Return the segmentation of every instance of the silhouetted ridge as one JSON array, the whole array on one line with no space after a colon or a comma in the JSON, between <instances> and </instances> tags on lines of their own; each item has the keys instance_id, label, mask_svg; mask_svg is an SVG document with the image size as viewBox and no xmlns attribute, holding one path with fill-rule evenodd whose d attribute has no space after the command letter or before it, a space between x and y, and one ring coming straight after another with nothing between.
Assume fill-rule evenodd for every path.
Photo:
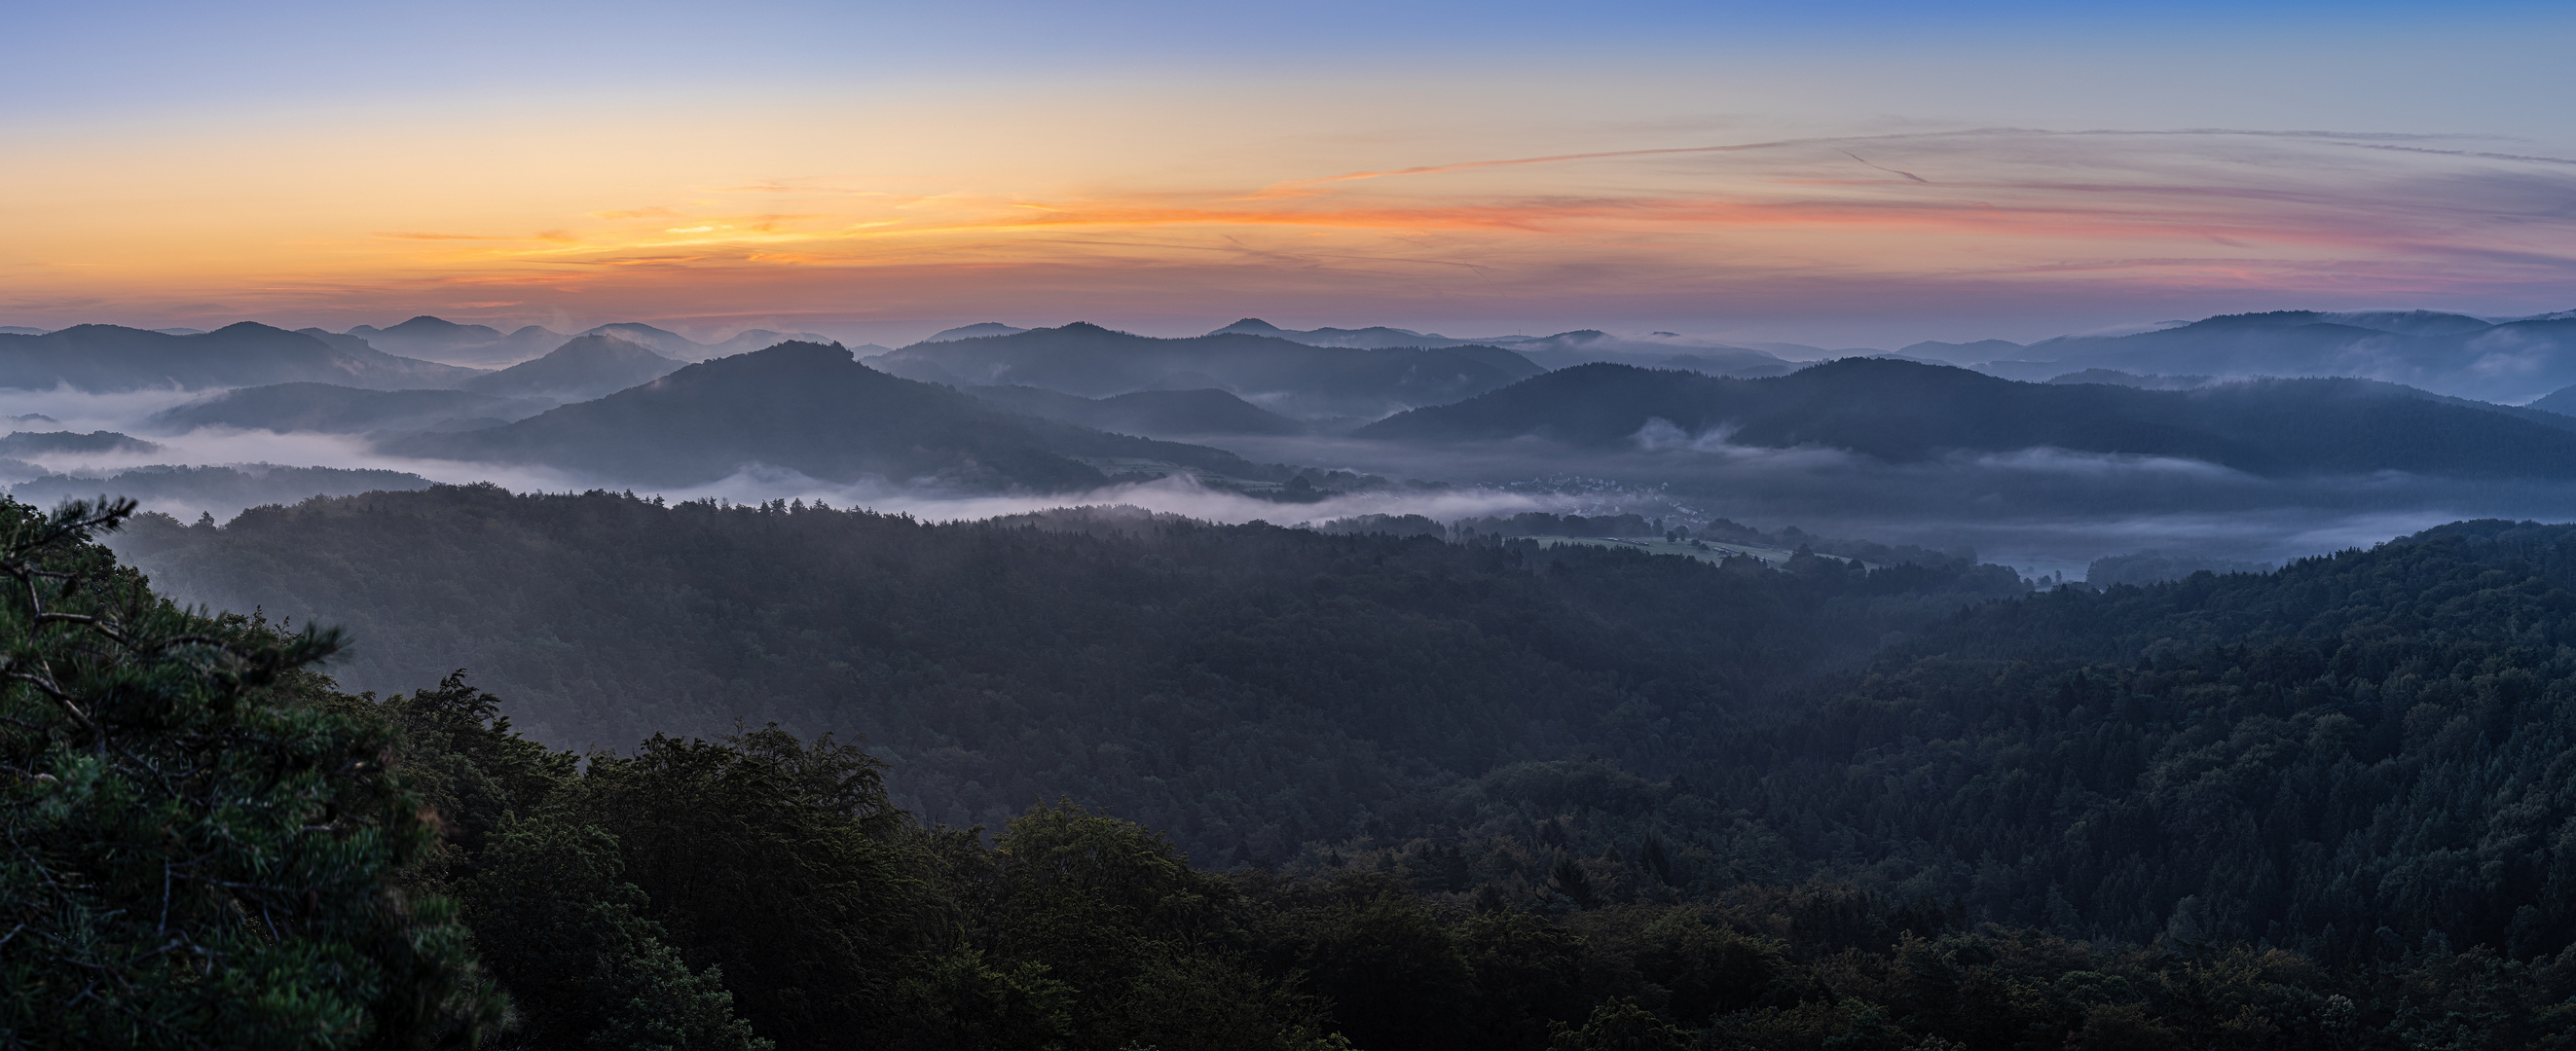
<instances>
[{"instance_id":1,"label":"silhouetted ridge","mask_svg":"<svg viewBox=\"0 0 2576 1051\"><path fill-rule=\"evenodd\" d=\"M1963 369L1892 360L1851 358L1813 366L1786 377L1738 380L1603 364L1561 370L1455 405L1417 410L1360 429L1358 436L1391 440L1462 441L1536 436L1585 446L1656 445L1692 438L1767 449L1810 445L1848 450L1895 462L1923 461L1956 452L1990 453L2042 448L2200 460L2263 475L2406 471L2478 477L2576 478L2576 433L2512 415L2520 411L2452 403L2381 384L2338 379L2244 381L2181 392L2092 384L2054 385L2007 381Z\"/></svg>"},{"instance_id":2,"label":"silhouetted ridge","mask_svg":"<svg viewBox=\"0 0 2576 1051\"><path fill-rule=\"evenodd\" d=\"M1177 374L1196 374L1232 393L1291 417L1375 417L1414 406L1443 403L1497 388L1543 370L1513 352L1489 346L1386 349L1311 345L1263 335L1229 333L1174 339L1139 336L1076 321L1058 328L921 343L868 360L870 365L917 380L968 386L1031 386L1097 399L1156 387Z\"/></svg>"},{"instance_id":3,"label":"silhouetted ridge","mask_svg":"<svg viewBox=\"0 0 2576 1051\"><path fill-rule=\"evenodd\" d=\"M1032 387L972 387L967 392L988 404L1010 411L1118 433L1151 436L1268 435L1296 434L1305 430L1298 423L1255 406L1223 390L1207 388L1139 391L1098 400Z\"/></svg>"},{"instance_id":4,"label":"silhouetted ridge","mask_svg":"<svg viewBox=\"0 0 2576 1051\"><path fill-rule=\"evenodd\" d=\"M109 325L84 324L40 335L0 335L0 388L45 389L62 386L90 392L112 392L154 388L202 389L293 382L320 382L379 389L452 386L478 374L477 370L390 355L364 345L334 345L308 335L253 322L239 322L205 334L177 335Z\"/></svg>"},{"instance_id":5,"label":"silhouetted ridge","mask_svg":"<svg viewBox=\"0 0 2576 1051\"><path fill-rule=\"evenodd\" d=\"M1102 485L1109 476L1083 458L1133 458L1226 473L1252 474L1258 469L1218 450L1118 436L994 410L954 391L887 375L857 364L839 345L792 342L698 364L593 401L568 405L517 423L464 434L418 436L393 447L408 454L463 460L538 463L644 484L685 485L715 481L754 465L794 471L825 481L921 483L965 491L1067 491Z\"/></svg>"},{"instance_id":6,"label":"silhouetted ridge","mask_svg":"<svg viewBox=\"0 0 2576 1051\"><path fill-rule=\"evenodd\" d=\"M552 402L505 398L454 390L375 391L318 383L289 383L231 390L154 414L150 423L173 432L211 426L279 432L354 433L432 429L454 430L486 427L529 416L552 406Z\"/></svg>"},{"instance_id":7,"label":"silhouetted ridge","mask_svg":"<svg viewBox=\"0 0 2576 1051\"><path fill-rule=\"evenodd\" d=\"M476 377L464 384L466 390L498 396L549 397L573 400L592 398L652 380L680 368L684 363L664 356L647 347L616 336L595 333L573 338L544 356L489 375Z\"/></svg>"}]
</instances>

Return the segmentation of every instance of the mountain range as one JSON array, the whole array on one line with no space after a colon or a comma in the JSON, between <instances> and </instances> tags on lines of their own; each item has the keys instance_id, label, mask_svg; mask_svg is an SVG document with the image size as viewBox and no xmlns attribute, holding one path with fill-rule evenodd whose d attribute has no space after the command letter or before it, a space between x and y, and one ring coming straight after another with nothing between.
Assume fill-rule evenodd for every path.
<instances>
[{"instance_id":1,"label":"mountain range","mask_svg":"<svg viewBox=\"0 0 2576 1051\"><path fill-rule=\"evenodd\" d=\"M859 364L845 347L799 341L693 365L596 400L566 405L508 425L469 432L413 435L387 444L389 451L440 459L539 464L647 486L713 483L755 464L831 482L879 481L928 485L957 492L1065 492L1097 487L1121 475L1188 469L1234 478L1261 478L1265 470L1219 450L1110 434L995 409L964 394L886 374Z\"/></svg>"},{"instance_id":2,"label":"mountain range","mask_svg":"<svg viewBox=\"0 0 2576 1051\"><path fill-rule=\"evenodd\" d=\"M317 383L289 383L229 390L154 414L148 421L159 431L176 434L207 426L286 433L359 433L478 429L532 416L558 404L551 400L509 398L451 390L374 391Z\"/></svg>"},{"instance_id":3,"label":"mountain range","mask_svg":"<svg viewBox=\"0 0 2576 1051\"><path fill-rule=\"evenodd\" d=\"M1098 399L1146 389L1221 389L1291 418L1376 417L1411 407L1441 403L1491 390L1544 371L1514 352L1490 346L1382 349L1313 346L1268 336L1228 334L1172 339L1139 336L1079 322L1060 327L922 343L866 359L869 366L912 379L955 386L1031 386Z\"/></svg>"},{"instance_id":4,"label":"mountain range","mask_svg":"<svg viewBox=\"0 0 2576 1051\"><path fill-rule=\"evenodd\" d=\"M1255 406L1225 391L1216 389L1136 391L1099 400L1028 386L966 387L967 394L1004 410L1117 433L1154 437L1195 437L1299 434L1306 430L1302 424Z\"/></svg>"},{"instance_id":5,"label":"mountain range","mask_svg":"<svg viewBox=\"0 0 2576 1051\"><path fill-rule=\"evenodd\" d=\"M0 388L46 390L63 387L97 394L173 387L188 390L298 382L318 382L373 389L452 387L478 374L477 370L393 355L365 346L336 345L311 335L244 321L201 335L176 335L110 325L81 325L37 335L0 334Z\"/></svg>"},{"instance_id":6,"label":"mountain range","mask_svg":"<svg viewBox=\"0 0 2576 1051\"><path fill-rule=\"evenodd\" d=\"M2341 376L2382 380L2449 395L2496 402L2522 403L2576 384L2576 319L2552 315L2496 323L2465 315L2428 311L2346 312L2278 311L2220 316L2127 335L2060 337L2018 347L1995 340L1977 344L1915 344L1902 352L1965 362L1991 354L1975 368L2006 378L2036 380L2088 368L2167 374L2205 374L2224 378Z\"/></svg>"},{"instance_id":7,"label":"mountain range","mask_svg":"<svg viewBox=\"0 0 2576 1051\"><path fill-rule=\"evenodd\" d=\"M347 330L346 335L383 350L431 360L488 368L509 366L542 355L579 336L610 335L683 362L697 361L766 347L790 340L829 342L829 338L809 333L784 333L763 329L747 330L716 344L703 344L652 325L629 322L606 324L568 335L530 324L506 333L481 324L460 324L425 314L385 328L362 325Z\"/></svg>"},{"instance_id":8,"label":"mountain range","mask_svg":"<svg viewBox=\"0 0 2576 1051\"><path fill-rule=\"evenodd\" d=\"M1358 438L1418 442L1493 441L1531 436L1590 449L1693 445L1762 448L1825 447L1899 463L2035 449L2196 460L2263 476L2362 474L2395 471L2466 477L2576 479L2576 431L2515 413L2442 400L2354 380L2255 380L2171 392L2101 384L2050 384L2009 381L1960 368L1884 359L1854 358L1823 363L1784 377L1738 380L1600 364L1561 370L1456 404L1414 410L1356 430Z\"/></svg>"},{"instance_id":9,"label":"mountain range","mask_svg":"<svg viewBox=\"0 0 2576 1051\"><path fill-rule=\"evenodd\" d=\"M684 363L657 353L643 345L612 335L595 332L572 338L544 355L489 374L472 377L460 385L464 390L491 396L576 401L594 398L658 378L682 367Z\"/></svg>"}]
</instances>

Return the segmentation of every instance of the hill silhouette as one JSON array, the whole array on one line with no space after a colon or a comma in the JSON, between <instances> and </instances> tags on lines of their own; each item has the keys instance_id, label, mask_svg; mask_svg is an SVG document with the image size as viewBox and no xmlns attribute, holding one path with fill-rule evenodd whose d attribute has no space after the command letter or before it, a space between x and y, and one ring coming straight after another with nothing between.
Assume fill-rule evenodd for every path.
<instances>
[{"instance_id":1,"label":"hill silhouette","mask_svg":"<svg viewBox=\"0 0 2576 1051\"><path fill-rule=\"evenodd\" d=\"M66 431L40 432L18 431L0 437L0 456L16 458L66 453L150 453L160 451L161 446L116 432L104 431L81 433Z\"/></svg>"},{"instance_id":2,"label":"hill silhouette","mask_svg":"<svg viewBox=\"0 0 2576 1051\"><path fill-rule=\"evenodd\" d=\"M350 329L343 335L379 350L448 363L484 367L506 366L541 354L569 337L536 325L524 326L505 334L492 326L454 323L434 316L422 315L382 329L363 325Z\"/></svg>"},{"instance_id":3,"label":"hill silhouette","mask_svg":"<svg viewBox=\"0 0 2576 1051\"><path fill-rule=\"evenodd\" d=\"M1957 453L2002 453L2037 448L2199 460L2267 476L2401 471L2464 477L2576 478L2576 433L2511 415L2348 380L2261 380L2170 392L2097 384L2055 385L2004 380L1963 369L1893 360L1852 358L1821 364L1781 378L1742 380L1597 364L1563 370L1455 405L1417 410L1360 429L1358 437L1410 441L1478 441L1533 436L1589 447L1718 440L1739 447L1821 446L1860 453L1891 462L1919 462Z\"/></svg>"},{"instance_id":4,"label":"hill silhouette","mask_svg":"<svg viewBox=\"0 0 2576 1051\"><path fill-rule=\"evenodd\" d=\"M626 340L685 363L757 349L796 339L829 341L824 337L808 333L788 333L752 328L716 344L705 344L654 326L633 322L606 323L570 336L533 325L524 326L505 334L492 326L458 323L424 314L387 328L359 325L336 338L359 340L358 345L431 360L482 367L504 367L537 358L580 336L604 335ZM332 343L334 336L317 329L305 331Z\"/></svg>"},{"instance_id":5,"label":"hill silhouette","mask_svg":"<svg viewBox=\"0 0 2576 1051\"><path fill-rule=\"evenodd\" d=\"M450 387L478 374L479 370L402 357L369 348L336 347L307 335L249 321L199 335L175 335L110 325L82 325L39 335L0 335L0 388L51 389L61 385L94 394L156 388L204 389L295 382L319 382L374 389Z\"/></svg>"},{"instance_id":6,"label":"hill silhouette","mask_svg":"<svg viewBox=\"0 0 2576 1051\"><path fill-rule=\"evenodd\" d=\"M277 432L354 433L435 429L475 429L523 418L554 406L552 401L507 398L450 390L373 391L318 383L291 383L231 390L155 414L150 423L172 432L212 426Z\"/></svg>"},{"instance_id":7,"label":"hill silhouette","mask_svg":"<svg viewBox=\"0 0 2576 1051\"><path fill-rule=\"evenodd\" d=\"M1149 436L1282 435L1301 433L1306 429L1297 422L1267 411L1219 389L1149 390L1096 399L1026 386L968 388L969 395L1008 411L1060 421L1111 432Z\"/></svg>"},{"instance_id":8,"label":"hill silhouette","mask_svg":"<svg viewBox=\"0 0 2576 1051\"><path fill-rule=\"evenodd\" d=\"M387 446L393 452L449 459L542 464L637 484L684 485L716 481L754 464L794 471L825 481L887 480L970 492L1079 490L1107 483L1119 460L1148 461L1236 477L1257 477L1263 470L1219 450L1119 436L995 410L963 394L877 372L859 364L839 345L795 342L698 364L600 399L560 407L532 418L480 431L415 436Z\"/></svg>"},{"instance_id":9,"label":"hill silhouette","mask_svg":"<svg viewBox=\"0 0 2576 1051\"><path fill-rule=\"evenodd\" d=\"M1234 394L1291 417L1374 417L1416 406L1445 403L1487 391L1544 371L1511 351L1483 346L1419 349L1319 347L1267 336L1228 334L1172 339L1139 336L1076 322L1057 328L917 344L868 360L873 367L927 381L985 386L1031 386L1096 398L1152 388L1178 373L1198 373Z\"/></svg>"},{"instance_id":10,"label":"hill silhouette","mask_svg":"<svg viewBox=\"0 0 2576 1051\"><path fill-rule=\"evenodd\" d=\"M2092 367L2146 374L2204 374L2225 377L2359 377L2403 384L2443 394L2502 402L2521 402L2576 383L2576 320L2528 319L2495 324L2464 315L2425 311L2332 313L2308 311L2279 311L2214 317L2154 331L2115 336L2069 336L2033 343L1978 367L2012 379L2039 379Z\"/></svg>"},{"instance_id":11,"label":"hill silhouette","mask_svg":"<svg viewBox=\"0 0 2576 1051\"><path fill-rule=\"evenodd\" d=\"M588 334L571 339L545 355L490 374L472 378L462 385L466 391L501 397L548 398L570 401L591 399L666 375L685 364L629 340L602 334Z\"/></svg>"}]
</instances>

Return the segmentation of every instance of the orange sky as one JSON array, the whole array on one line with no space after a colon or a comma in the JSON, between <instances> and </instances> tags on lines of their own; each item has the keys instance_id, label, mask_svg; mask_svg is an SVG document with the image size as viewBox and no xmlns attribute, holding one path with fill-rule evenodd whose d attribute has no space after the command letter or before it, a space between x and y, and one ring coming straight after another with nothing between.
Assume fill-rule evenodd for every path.
<instances>
[{"instance_id":1,"label":"orange sky","mask_svg":"<svg viewBox=\"0 0 2576 1051\"><path fill-rule=\"evenodd\" d=\"M1929 337L2036 337L2088 315L2110 323L2235 308L2425 305L2575 307L2576 164L2507 141L2414 135L2010 130L1744 118L1601 121L1598 96L1444 99L1435 92L1257 91L1190 99L1162 87L1110 84L1042 95L964 91L776 101L607 100L303 110L40 126L16 135L0 205L0 324L390 323L412 314L573 329L606 320L656 319L705 336L755 324L897 341L958 321L1099 321L1145 330L1194 331L1252 314L1285 324L1394 324L1494 332L1596 325L1790 337L1796 325L1868 338L1868 325L1817 323L1841 315L1915 324ZM1969 331L2019 310L2033 319L2019 331Z\"/></svg>"}]
</instances>

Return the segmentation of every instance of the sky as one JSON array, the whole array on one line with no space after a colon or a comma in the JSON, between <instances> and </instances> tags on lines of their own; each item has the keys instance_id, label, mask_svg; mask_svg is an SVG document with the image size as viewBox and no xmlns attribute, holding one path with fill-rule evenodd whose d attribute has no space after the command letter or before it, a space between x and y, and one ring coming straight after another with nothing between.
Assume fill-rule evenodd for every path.
<instances>
[{"instance_id":1,"label":"sky","mask_svg":"<svg viewBox=\"0 0 2576 1051\"><path fill-rule=\"evenodd\" d=\"M376 4L243 1L0 5L0 325L386 325L416 314L563 330L642 319L707 339L758 326L896 345L962 322L1095 323L1162 336L1199 332L1251 315L1290 327L1388 325L1466 336L1592 328L1889 349L1921 339L2031 338L2247 310L2433 308L2502 317L2576 308L2576 66L2556 53L2576 24L2569 4L1821 3Z\"/></svg>"}]
</instances>

